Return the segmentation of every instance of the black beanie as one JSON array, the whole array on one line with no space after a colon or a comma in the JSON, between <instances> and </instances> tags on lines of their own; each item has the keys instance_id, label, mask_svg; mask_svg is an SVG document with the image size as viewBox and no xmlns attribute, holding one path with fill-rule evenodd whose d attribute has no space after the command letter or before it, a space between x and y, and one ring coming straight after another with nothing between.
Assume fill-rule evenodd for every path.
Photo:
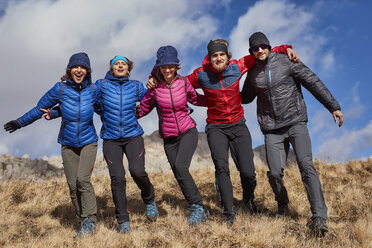
<instances>
[{"instance_id":1,"label":"black beanie","mask_svg":"<svg viewBox=\"0 0 372 248\"><path fill-rule=\"evenodd\" d=\"M249 41L249 46L250 46L249 50L250 54L253 54L251 48L258 45L264 44L269 46L269 50L271 50L270 42L269 41L265 35L261 32L256 32L250 36Z\"/></svg>"}]
</instances>

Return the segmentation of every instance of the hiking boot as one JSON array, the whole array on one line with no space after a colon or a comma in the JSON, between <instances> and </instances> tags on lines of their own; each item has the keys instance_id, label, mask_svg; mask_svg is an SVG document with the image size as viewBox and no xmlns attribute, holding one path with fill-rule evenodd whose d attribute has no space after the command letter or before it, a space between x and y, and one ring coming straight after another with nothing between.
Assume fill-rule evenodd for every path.
<instances>
[{"instance_id":1,"label":"hiking boot","mask_svg":"<svg viewBox=\"0 0 372 248\"><path fill-rule=\"evenodd\" d=\"M327 231L328 233L328 228L326 224L326 220L320 217L314 217L313 219L312 217L310 224L309 223L309 228L313 231L316 236L320 236L322 237L324 236Z\"/></svg>"},{"instance_id":2,"label":"hiking boot","mask_svg":"<svg viewBox=\"0 0 372 248\"><path fill-rule=\"evenodd\" d=\"M89 218L85 218L82 222L81 225L77 234L78 237L82 237L84 235L91 235L96 231L94 222L92 222Z\"/></svg>"},{"instance_id":3,"label":"hiking boot","mask_svg":"<svg viewBox=\"0 0 372 248\"><path fill-rule=\"evenodd\" d=\"M249 211L252 215L257 215L261 214L261 210L256 204L252 198L251 200L250 200L246 202L245 203L245 204Z\"/></svg>"},{"instance_id":4,"label":"hiking boot","mask_svg":"<svg viewBox=\"0 0 372 248\"><path fill-rule=\"evenodd\" d=\"M155 200L154 202L150 203L151 204L146 204L146 215L147 219L151 221L155 221L157 219L158 215L158 211Z\"/></svg>"},{"instance_id":5,"label":"hiking boot","mask_svg":"<svg viewBox=\"0 0 372 248\"><path fill-rule=\"evenodd\" d=\"M288 204L279 204L278 202L278 209L275 215L275 217L279 218L283 218L288 215L289 210L288 208Z\"/></svg>"},{"instance_id":6,"label":"hiking boot","mask_svg":"<svg viewBox=\"0 0 372 248\"><path fill-rule=\"evenodd\" d=\"M187 221L190 226L196 226L200 224L202 222L206 221L209 216L209 212L208 209L204 208L203 205L192 204L189 209L190 209L191 212L189 217L187 220Z\"/></svg>"},{"instance_id":7,"label":"hiking boot","mask_svg":"<svg viewBox=\"0 0 372 248\"><path fill-rule=\"evenodd\" d=\"M226 224L230 226L232 226L235 220L236 216L236 214L234 213L226 213L225 216L226 216L225 221Z\"/></svg>"},{"instance_id":8,"label":"hiking boot","mask_svg":"<svg viewBox=\"0 0 372 248\"><path fill-rule=\"evenodd\" d=\"M129 221L121 223L120 223L118 227L118 232L123 234L129 232L131 230L130 223Z\"/></svg>"}]
</instances>

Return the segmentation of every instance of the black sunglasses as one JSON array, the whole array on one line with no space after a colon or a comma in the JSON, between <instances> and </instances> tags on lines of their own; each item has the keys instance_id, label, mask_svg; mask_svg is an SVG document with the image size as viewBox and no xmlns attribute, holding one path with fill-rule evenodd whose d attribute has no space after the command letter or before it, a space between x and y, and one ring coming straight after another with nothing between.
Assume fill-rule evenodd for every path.
<instances>
[{"instance_id":1,"label":"black sunglasses","mask_svg":"<svg viewBox=\"0 0 372 248\"><path fill-rule=\"evenodd\" d=\"M265 44L261 44L261 45L254 46L251 48L253 52L258 52L259 48L261 47L262 50L264 50L269 47L269 46Z\"/></svg>"}]
</instances>

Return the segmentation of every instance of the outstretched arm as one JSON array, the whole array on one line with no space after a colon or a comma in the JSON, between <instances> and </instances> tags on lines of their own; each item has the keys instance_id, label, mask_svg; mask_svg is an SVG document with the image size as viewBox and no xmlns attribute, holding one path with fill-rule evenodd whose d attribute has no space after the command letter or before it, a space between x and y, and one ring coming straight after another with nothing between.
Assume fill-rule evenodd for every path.
<instances>
[{"instance_id":1,"label":"outstretched arm","mask_svg":"<svg viewBox=\"0 0 372 248\"><path fill-rule=\"evenodd\" d=\"M295 80L302 85L331 113L335 122L337 123L337 117L339 121L340 128L344 121L342 111L341 113L341 108L339 104L328 89L315 73L313 72L305 65L301 62L297 63L288 62L291 63L291 73Z\"/></svg>"},{"instance_id":2,"label":"outstretched arm","mask_svg":"<svg viewBox=\"0 0 372 248\"><path fill-rule=\"evenodd\" d=\"M21 117L16 120L13 120L5 124L4 127L6 131L13 132L18 129L22 127L26 126L41 118L44 112L39 109L49 109L51 108L58 103L59 99L59 84L57 83L57 84L45 94L42 96L37 105Z\"/></svg>"}]
</instances>

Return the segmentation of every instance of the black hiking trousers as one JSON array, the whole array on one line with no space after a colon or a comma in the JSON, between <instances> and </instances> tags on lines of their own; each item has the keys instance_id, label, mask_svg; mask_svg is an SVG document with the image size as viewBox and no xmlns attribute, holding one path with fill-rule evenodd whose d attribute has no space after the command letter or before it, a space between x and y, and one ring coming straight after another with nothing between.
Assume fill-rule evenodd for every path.
<instances>
[{"instance_id":1,"label":"black hiking trousers","mask_svg":"<svg viewBox=\"0 0 372 248\"><path fill-rule=\"evenodd\" d=\"M184 196L190 206L194 204L202 205L202 199L199 191L189 171L189 168L191 163L192 157L196 149L198 141L198 133L196 127L194 127L179 136L164 139L164 149L172 170Z\"/></svg>"},{"instance_id":2,"label":"black hiking trousers","mask_svg":"<svg viewBox=\"0 0 372 248\"><path fill-rule=\"evenodd\" d=\"M119 224L129 221L129 214L127 210L126 184L125 171L123 161L124 152L128 160L128 165L129 171L133 179L141 191L141 196L144 203L149 204L155 200L154 188L145 169L145 158L144 141L141 135L135 137L112 140L103 140L103 153L108 167L111 180L111 187L115 209L116 218Z\"/></svg>"},{"instance_id":3,"label":"black hiking trousers","mask_svg":"<svg viewBox=\"0 0 372 248\"><path fill-rule=\"evenodd\" d=\"M233 189L230 177L230 173L228 161L228 152L230 148L232 157L237 168L240 173L241 182L243 194L243 201L247 202L254 199L254 191L257 184L253 157L252 142L250 133L245 123L245 119L244 118L233 124L207 124L206 128L207 138L215 168L216 187L221 199L223 206L223 213L228 214L235 213L233 202Z\"/></svg>"}]
</instances>

